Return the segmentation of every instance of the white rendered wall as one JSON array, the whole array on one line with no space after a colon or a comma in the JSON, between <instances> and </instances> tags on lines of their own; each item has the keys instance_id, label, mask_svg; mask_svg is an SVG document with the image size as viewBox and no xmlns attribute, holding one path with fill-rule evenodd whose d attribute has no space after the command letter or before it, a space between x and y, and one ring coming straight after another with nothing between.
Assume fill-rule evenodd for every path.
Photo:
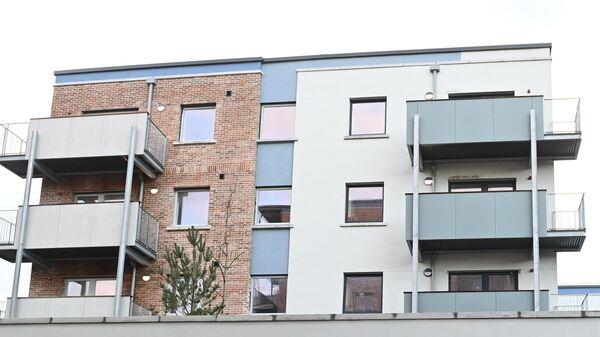
<instances>
[{"instance_id":1,"label":"white rendered wall","mask_svg":"<svg viewBox=\"0 0 600 337\"><path fill-rule=\"evenodd\" d=\"M408 65L406 66L339 70L303 71L298 72L296 127L297 141L295 145L293 177L293 190L289 266L287 304L287 313L341 313L343 300L343 274L349 272L383 272L383 312L403 312L403 292L411 289L411 258L404 236L404 194L411 191L411 166L405 140L406 100L420 100L431 87L431 76L428 65ZM550 95L550 60L536 61L459 64L441 64L438 86L438 98L446 98L449 92L495 91L514 90L517 95L536 94ZM344 227L345 195L345 184L352 182L378 182L384 181L384 226ZM349 131L350 98L387 96L387 133L390 138L376 139L344 140ZM517 177L519 189L529 189L526 163L497 162L490 164L438 165L438 189L445 189L441 177L478 174L493 177ZM550 271L541 275L543 288L555 288L556 281L555 254L544 254L540 263ZM504 269L506 264L519 264L509 269L523 269L530 252L511 257L499 251L498 268ZM452 268L487 269L497 268L490 261L467 254L471 259ZM540 164L540 188L552 188L553 169L551 164ZM523 271L521 289L530 289L533 285ZM420 290L430 290L430 281L421 275ZM426 171L421 173L420 182L432 172ZM430 265L426 258L420 270ZM428 191L423 184L421 190Z\"/></svg>"}]
</instances>

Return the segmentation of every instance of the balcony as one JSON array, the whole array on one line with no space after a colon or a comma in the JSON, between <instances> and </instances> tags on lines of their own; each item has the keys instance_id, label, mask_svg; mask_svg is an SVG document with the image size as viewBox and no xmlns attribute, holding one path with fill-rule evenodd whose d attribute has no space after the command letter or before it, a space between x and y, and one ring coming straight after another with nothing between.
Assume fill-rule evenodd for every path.
<instances>
[{"instance_id":1,"label":"balcony","mask_svg":"<svg viewBox=\"0 0 600 337\"><path fill-rule=\"evenodd\" d=\"M33 119L28 124L4 124L0 126L0 164L20 177L25 177L27 169L27 158L31 150L29 146L33 132L38 132L38 141L34 177L52 176L56 179L66 175L108 172L125 172L130 146L131 128L135 127L137 131L135 154L135 168L152 178L164 171L166 156L167 138L157 126L151 121L146 113L123 113L81 116Z\"/></svg>"},{"instance_id":2,"label":"balcony","mask_svg":"<svg viewBox=\"0 0 600 337\"><path fill-rule=\"evenodd\" d=\"M429 193L419 194L419 246L421 253L450 250L513 249L531 248L532 241L531 191L501 191L495 192ZM579 251L585 239L585 212L582 194L549 194L541 189L538 193L538 223L540 248L561 251ZM406 214L405 237L409 246L412 247L412 194L406 194Z\"/></svg>"},{"instance_id":3,"label":"balcony","mask_svg":"<svg viewBox=\"0 0 600 337\"><path fill-rule=\"evenodd\" d=\"M34 297L18 298L16 318L34 318L57 317L109 317L114 316L114 296L92 296L88 297ZM132 298L128 296L121 297L122 316L150 316L152 313L148 310L134 303ZM10 316L10 307L11 299L9 298L6 305L6 317Z\"/></svg>"},{"instance_id":4,"label":"balcony","mask_svg":"<svg viewBox=\"0 0 600 337\"><path fill-rule=\"evenodd\" d=\"M421 159L423 163L444 160L510 158L528 158L530 154L530 110L535 109L536 115L538 159L573 159L577 158L581 140L580 117L580 106L579 99L545 99L541 96L520 97L415 101L407 101L407 145L412 158L414 144L413 135L413 125L414 115L418 114L420 119L420 143Z\"/></svg>"},{"instance_id":5,"label":"balcony","mask_svg":"<svg viewBox=\"0 0 600 337\"><path fill-rule=\"evenodd\" d=\"M418 310L420 313L443 312L491 312L514 311L534 311L534 300L533 291L509 291L487 292L453 292L441 291L439 292L418 292ZM545 311L549 311L549 297L548 290L542 290L540 293L540 310ZM404 312L411 312L412 297L410 292L404 292Z\"/></svg>"},{"instance_id":6,"label":"balcony","mask_svg":"<svg viewBox=\"0 0 600 337\"><path fill-rule=\"evenodd\" d=\"M24 249L28 252L46 260L65 259L108 258L116 258L120 244L124 203L96 203L94 204L70 204L30 206ZM131 202L131 208L129 230L126 241L128 257L144 265L148 265L150 261L156 259L159 225L158 221L140 207L139 202ZM14 263L19 237L19 212L13 218L14 222L9 219L0 220L0 257ZM25 254L24 260L28 261L29 254Z\"/></svg>"}]
</instances>

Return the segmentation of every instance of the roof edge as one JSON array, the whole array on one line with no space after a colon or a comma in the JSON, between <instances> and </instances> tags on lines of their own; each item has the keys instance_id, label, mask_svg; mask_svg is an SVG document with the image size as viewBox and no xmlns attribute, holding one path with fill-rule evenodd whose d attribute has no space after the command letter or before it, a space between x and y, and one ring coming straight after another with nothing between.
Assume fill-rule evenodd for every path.
<instances>
[{"instance_id":1,"label":"roof edge","mask_svg":"<svg viewBox=\"0 0 600 337\"><path fill-rule=\"evenodd\" d=\"M198 61L170 62L165 63L143 64L119 66L100 67L62 70L58 70L54 72L54 76L100 72L147 69L156 68L166 68L186 66L208 65L212 65L232 63L246 63L255 62L272 63L309 60L343 58L366 57L381 56L404 55L446 53L477 51L511 50L524 49L552 48L552 43L533 43L529 44L518 44L496 45L481 46L459 47L436 48L367 52L360 52L329 54L320 54L300 56L279 57L267 58L257 57L239 58L221 59Z\"/></svg>"}]
</instances>

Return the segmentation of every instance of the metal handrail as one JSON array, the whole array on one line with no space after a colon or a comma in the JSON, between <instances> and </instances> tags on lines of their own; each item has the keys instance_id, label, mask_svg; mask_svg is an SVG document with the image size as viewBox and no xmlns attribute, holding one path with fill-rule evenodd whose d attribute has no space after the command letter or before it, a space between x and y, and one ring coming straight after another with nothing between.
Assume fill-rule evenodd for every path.
<instances>
[{"instance_id":1,"label":"metal handrail","mask_svg":"<svg viewBox=\"0 0 600 337\"><path fill-rule=\"evenodd\" d=\"M159 221L140 206L138 216L138 224L136 234L136 242L154 253L158 252Z\"/></svg>"},{"instance_id":2,"label":"metal handrail","mask_svg":"<svg viewBox=\"0 0 600 337\"><path fill-rule=\"evenodd\" d=\"M147 121L147 126L145 138L146 144L146 152L155 160L162 166L164 167L166 159L166 155L168 138L165 134L148 116ZM159 132L162 137L157 139L151 135L151 130L155 130ZM156 148L156 146L160 146L160 148Z\"/></svg>"},{"instance_id":3,"label":"metal handrail","mask_svg":"<svg viewBox=\"0 0 600 337\"><path fill-rule=\"evenodd\" d=\"M14 244L16 229L16 224L17 210L0 210L0 245L12 245Z\"/></svg>"},{"instance_id":4,"label":"metal handrail","mask_svg":"<svg viewBox=\"0 0 600 337\"><path fill-rule=\"evenodd\" d=\"M584 193L554 193L552 194L548 194L548 213L550 217L548 224L548 231L581 231L585 230L585 214Z\"/></svg>"},{"instance_id":5,"label":"metal handrail","mask_svg":"<svg viewBox=\"0 0 600 337\"><path fill-rule=\"evenodd\" d=\"M573 134L581 132L580 123L580 119L581 99L577 97L569 97L567 98L554 98L544 99L544 102L563 101L577 101L576 107L573 116L569 118L561 120L554 120L554 112L552 106L548 109L544 106L544 128L545 134Z\"/></svg>"},{"instance_id":6,"label":"metal handrail","mask_svg":"<svg viewBox=\"0 0 600 337\"><path fill-rule=\"evenodd\" d=\"M21 137L11 130L11 126L18 125L28 125L28 123L7 123L3 124L0 124L0 133L2 134L0 137L0 156L4 156L23 155L26 153L26 148L27 142L21 138Z\"/></svg>"}]
</instances>

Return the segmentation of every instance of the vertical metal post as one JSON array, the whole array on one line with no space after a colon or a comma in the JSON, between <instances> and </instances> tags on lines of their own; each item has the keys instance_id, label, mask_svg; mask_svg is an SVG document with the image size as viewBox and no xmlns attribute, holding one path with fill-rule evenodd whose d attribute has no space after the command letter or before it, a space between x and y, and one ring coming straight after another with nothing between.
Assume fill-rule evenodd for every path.
<instances>
[{"instance_id":1,"label":"vertical metal post","mask_svg":"<svg viewBox=\"0 0 600 337\"><path fill-rule=\"evenodd\" d=\"M129 316L132 316L133 310L133 306L135 295L135 285L137 273L137 266L136 268L135 262L131 262L132 272L131 280L130 297L131 297L130 301L129 312Z\"/></svg>"},{"instance_id":2,"label":"vertical metal post","mask_svg":"<svg viewBox=\"0 0 600 337\"><path fill-rule=\"evenodd\" d=\"M150 114L152 108L153 94L154 84L155 86L156 80L153 78L149 78L145 81L148 85L148 89L147 106L147 113Z\"/></svg>"},{"instance_id":3,"label":"vertical metal post","mask_svg":"<svg viewBox=\"0 0 600 337\"><path fill-rule=\"evenodd\" d=\"M412 313L418 313L418 282L419 232L419 190L418 186L419 180L420 155L419 132L419 115L415 114L414 118L413 133L414 138L413 145L413 187L412 220Z\"/></svg>"},{"instance_id":4,"label":"vertical metal post","mask_svg":"<svg viewBox=\"0 0 600 337\"><path fill-rule=\"evenodd\" d=\"M537 176L537 141L536 118L536 114L534 109L531 109L530 113L531 145L531 175L532 211L533 252L533 268L534 290L534 311L540 311L540 291L539 268L539 238L538 221Z\"/></svg>"},{"instance_id":5,"label":"vertical metal post","mask_svg":"<svg viewBox=\"0 0 600 337\"><path fill-rule=\"evenodd\" d=\"M10 318L16 318L18 297L18 293L21 269L26 231L26 227L28 220L28 212L30 199L31 185L33 176L37 145L37 131L33 131L30 146L24 193L22 209L20 216L19 229L19 237L15 261L13 284L11 297L10 314Z\"/></svg>"},{"instance_id":6,"label":"vertical metal post","mask_svg":"<svg viewBox=\"0 0 600 337\"><path fill-rule=\"evenodd\" d=\"M440 66L437 64L435 64L430 66L430 71L432 75L432 90L434 100L436 97L437 99L437 74L438 74L440 70Z\"/></svg>"},{"instance_id":7,"label":"vertical metal post","mask_svg":"<svg viewBox=\"0 0 600 337\"><path fill-rule=\"evenodd\" d=\"M118 256L118 261L116 282L117 282L115 294L114 316L116 317L120 316L120 299L122 295L123 285L123 280L125 261L126 246L129 227L130 211L131 195L133 180L134 166L136 145L137 131L135 126L131 128L130 147L127 163L127 168L124 201L122 224L122 230Z\"/></svg>"}]
</instances>

